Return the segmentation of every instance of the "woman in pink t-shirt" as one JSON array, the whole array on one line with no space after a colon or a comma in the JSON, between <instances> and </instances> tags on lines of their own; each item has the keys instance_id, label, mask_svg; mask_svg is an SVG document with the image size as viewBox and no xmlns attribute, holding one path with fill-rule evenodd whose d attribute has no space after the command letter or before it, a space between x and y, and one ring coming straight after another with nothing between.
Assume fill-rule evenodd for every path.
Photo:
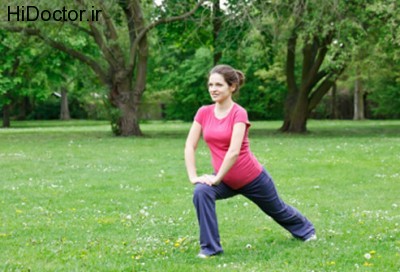
<instances>
[{"instance_id":1,"label":"woman in pink t-shirt","mask_svg":"<svg viewBox=\"0 0 400 272\"><path fill-rule=\"evenodd\" d=\"M200 230L200 243L201 249L198 257L204 258L219 254L223 252L220 241L215 205L216 200L225 199L240 194L246 197L259 206L261 210L271 217L295 237L304 241L316 240L314 225L298 211L281 200L276 190L273 180L251 152L248 137L248 132L250 125L246 110L232 100L232 94L237 91L244 81L244 73L227 65L217 65L210 71L208 81L208 90L214 104L201 107L195 117L186 141L185 152L185 162L190 182L195 185L193 201L196 209ZM197 175L195 163L195 153L201 134L210 149L212 165L214 169L214 175Z\"/></svg>"}]
</instances>

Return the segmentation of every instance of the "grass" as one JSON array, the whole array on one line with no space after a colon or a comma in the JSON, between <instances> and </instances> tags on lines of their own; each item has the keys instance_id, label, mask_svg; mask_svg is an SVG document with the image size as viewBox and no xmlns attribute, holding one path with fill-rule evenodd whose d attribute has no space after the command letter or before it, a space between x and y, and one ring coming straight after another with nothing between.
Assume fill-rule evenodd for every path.
<instances>
[{"instance_id":1,"label":"grass","mask_svg":"<svg viewBox=\"0 0 400 272\"><path fill-rule=\"evenodd\" d=\"M281 196L286 202L296 207L314 223L320 240L307 244L297 241L242 196L218 202L217 207L224 255L205 260L194 258L199 251L197 222L192 202L192 187L187 180L183 161L183 146L190 124L175 122L152 122L143 124L142 128L146 136L141 138L117 138L112 136L107 122L72 121L68 122L37 122L13 122L13 129L0 129L0 201L1 205L0 238L0 271L278 271L400 271L400 121L310 121L308 135L282 135L276 132L281 122L254 122L251 131L251 145L253 152L273 176ZM197 159L200 173L210 172L209 155L205 145L200 143Z\"/></svg>"}]
</instances>

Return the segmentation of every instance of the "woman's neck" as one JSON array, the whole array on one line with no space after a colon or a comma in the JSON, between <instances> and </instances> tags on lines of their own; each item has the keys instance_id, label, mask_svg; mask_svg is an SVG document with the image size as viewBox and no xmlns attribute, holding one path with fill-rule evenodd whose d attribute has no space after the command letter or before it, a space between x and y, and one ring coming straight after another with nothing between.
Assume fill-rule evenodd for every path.
<instances>
[{"instance_id":1,"label":"woman's neck","mask_svg":"<svg viewBox=\"0 0 400 272\"><path fill-rule=\"evenodd\" d=\"M222 102L219 102L215 103L215 106L218 111L224 111L228 110L233 106L234 102L232 99L228 99Z\"/></svg>"}]
</instances>

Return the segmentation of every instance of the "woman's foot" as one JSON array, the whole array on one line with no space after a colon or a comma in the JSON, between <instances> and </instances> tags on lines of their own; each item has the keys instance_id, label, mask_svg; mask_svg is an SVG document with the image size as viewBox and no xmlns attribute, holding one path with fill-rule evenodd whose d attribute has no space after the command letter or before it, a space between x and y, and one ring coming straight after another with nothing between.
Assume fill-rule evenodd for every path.
<instances>
[{"instance_id":1,"label":"woman's foot","mask_svg":"<svg viewBox=\"0 0 400 272\"><path fill-rule=\"evenodd\" d=\"M196 256L199 258L204 259L212 257L218 255L222 254L222 252L218 252L214 254L208 255L202 252L201 252Z\"/></svg>"},{"instance_id":2,"label":"woman's foot","mask_svg":"<svg viewBox=\"0 0 400 272\"><path fill-rule=\"evenodd\" d=\"M312 235L305 239L304 242L308 242L317 240L317 238L316 234L312 234Z\"/></svg>"}]
</instances>

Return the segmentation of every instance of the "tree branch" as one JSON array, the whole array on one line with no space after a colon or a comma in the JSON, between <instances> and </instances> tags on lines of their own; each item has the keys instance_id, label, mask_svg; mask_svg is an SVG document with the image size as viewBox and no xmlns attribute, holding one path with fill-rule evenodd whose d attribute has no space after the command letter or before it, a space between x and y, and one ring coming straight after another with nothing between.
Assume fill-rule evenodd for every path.
<instances>
[{"instance_id":1,"label":"tree branch","mask_svg":"<svg viewBox=\"0 0 400 272\"><path fill-rule=\"evenodd\" d=\"M323 70L319 71L317 75L313 78L313 80L310 85L310 89L312 90L318 83L319 82L325 77L328 75L328 71L326 70Z\"/></svg>"},{"instance_id":2,"label":"tree branch","mask_svg":"<svg viewBox=\"0 0 400 272\"><path fill-rule=\"evenodd\" d=\"M130 53L129 68L130 66L133 70L136 55L136 51L139 44L142 38L151 30L157 26L161 24L174 22L176 21L183 20L190 16L194 14L199 7L206 1L204 0L200 0L191 10L181 15L167 18L162 18L156 21L155 21L142 29L139 29L139 33L132 44L131 43Z\"/></svg>"},{"instance_id":3,"label":"tree branch","mask_svg":"<svg viewBox=\"0 0 400 272\"><path fill-rule=\"evenodd\" d=\"M98 45L105 58L109 64L113 67L117 67L117 63L110 49L107 45L103 38L102 34L100 32L97 28L93 23L92 21L89 21L89 26L91 29L93 33L93 37L95 41Z\"/></svg>"},{"instance_id":4,"label":"tree branch","mask_svg":"<svg viewBox=\"0 0 400 272\"><path fill-rule=\"evenodd\" d=\"M303 83L306 81L312 66L313 66L318 50L318 46L314 36L312 43L311 43L307 37L304 43L306 43L305 44L302 51L303 53L302 75L301 82Z\"/></svg>"},{"instance_id":5,"label":"tree branch","mask_svg":"<svg viewBox=\"0 0 400 272\"><path fill-rule=\"evenodd\" d=\"M308 111L309 113L316 107L323 97L330 89L333 85L334 84L334 80L330 77L332 76L328 76L315 91L314 91L309 99L308 107Z\"/></svg>"},{"instance_id":6,"label":"tree branch","mask_svg":"<svg viewBox=\"0 0 400 272\"><path fill-rule=\"evenodd\" d=\"M289 93L296 93L297 91L297 87L295 79L295 56L297 37L297 35L294 30L291 36L288 40L287 49L286 70L286 74L287 78L286 79Z\"/></svg>"},{"instance_id":7,"label":"tree branch","mask_svg":"<svg viewBox=\"0 0 400 272\"><path fill-rule=\"evenodd\" d=\"M118 2L124 12L127 22L128 29L130 40L130 42L131 46L134 42L136 37L135 28L135 24L133 19L134 17L134 12L132 8L132 5L128 5L125 0L122 0Z\"/></svg>"},{"instance_id":8,"label":"tree branch","mask_svg":"<svg viewBox=\"0 0 400 272\"><path fill-rule=\"evenodd\" d=\"M102 9L102 13L101 13L103 18L104 18L108 32L109 32L108 38L113 39L111 40L116 40L118 39L118 35L114 25L110 19L110 17L108 13L106 8L104 6L102 2L101 1L100 5Z\"/></svg>"},{"instance_id":9,"label":"tree branch","mask_svg":"<svg viewBox=\"0 0 400 272\"><path fill-rule=\"evenodd\" d=\"M323 97L330 89L336 81L338 77L342 74L346 67L345 65L334 70L328 74L326 71L321 71L318 75L322 77L326 76L326 77L319 87L312 93L309 99L309 104L308 111L311 112L317 105Z\"/></svg>"},{"instance_id":10,"label":"tree branch","mask_svg":"<svg viewBox=\"0 0 400 272\"><path fill-rule=\"evenodd\" d=\"M121 48L117 42L118 38L118 34L117 31L113 22L110 18L110 16L106 8L104 6L102 1L100 5L102 9L102 16L104 19L108 31L105 32L105 37L106 35L107 39L112 41L114 41L110 43L111 52L115 57L117 60L119 64L124 64L124 56L123 52Z\"/></svg>"},{"instance_id":11,"label":"tree branch","mask_svg":"<svg viewBox=\"0 0 400 272\"><path fill-rule=\"evenodd\" d=\"M9 26L2 26L2 28L8 31L13 32L19 32L31 36L35 36L42 40L45 43L54 48L64 52L64 53L68 54L73 57L86 64L97 74L99 78L103 83L108 84L108 79L104 71L98 63L89 57L76 50L72 49L61 43L53 40L43 35L40 30L32 28L17 27Z\"/></svg>"},{"instance_id":12,"label":"tree branch","mask_svg":"<svg viewBox=\"0 0 400 272\"><path fill-rule=\"evenodd\" d=\"M302 82L302 88L310 93L312 89L311 86L314 81L314 79L317 75L320 68L325 58L328 51L328 46L331 42L333 38L333 32L329 32L324 38L322 42L322 44L317 50L317 54L315 60L309 70L304 82ZM316 39L315 36L314 39Z\"/></svg>"},{"instance_id":13,"label":"tree branch","mask_svg":"<svg viewBox=\"0 0 400 272\"><path fill-rule=\"evenodd\" d=\"M69 24L81 31L93 37L93 32L92 32L89 30L83 27L82 27L75 23L71 22L72 23L67 23Z\"/></svg>"},{"instance_id":14,"label":"tree branch","mask_svg":"<svg viewBox=\"0 0 400 272\"><path fill-rule=\"evenodd\" d=\"M298 92L298 87L296 83L295 73L296 51L297 39L298 37L297 32L302 26L302 17L306 8L306 4L305 0L299 0L293 7L292 12L295 18L294 25L287 43L287 53L286 66L286 70L288 90L292 97L296 93Z\"/></svg>"}]
</instances>

